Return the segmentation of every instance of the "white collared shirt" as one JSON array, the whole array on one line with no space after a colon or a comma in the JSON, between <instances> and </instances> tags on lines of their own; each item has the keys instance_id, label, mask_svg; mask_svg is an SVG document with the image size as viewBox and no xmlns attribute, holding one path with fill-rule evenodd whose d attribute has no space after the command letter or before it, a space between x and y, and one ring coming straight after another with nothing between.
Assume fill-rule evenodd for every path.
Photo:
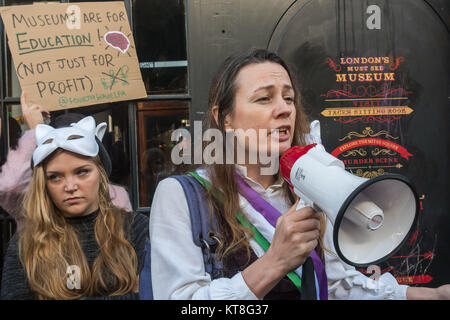
<instances>
[{"instance_id":1,"label":"white collared shirt","mask_svg":"<svg viewBox=\"0 0 450 320\"><path fill-rule=\"evenodd\" d=\"M240 299L245 300L257 299L246 284L240 272L230 278L221 278L212 280L209 274L205 272L202 250L193 242L191 222L186 199L183 189L179 182L173 178L167 178L159 183L154 196L150 217L151 264L153 292L155 299L200 299L207 300L211 299L228 300ZM328 280L329 299L405 299L407 286L399 285L394 277L388 273L383 274L377 282L368 278L353 267L344 263L335 255L325 253L325 263ZM281 184L274 184L265 189L258 183L247 177L246 167L236 166L239 174L243 177L250 187L274 207L282 213L286 212L290 207L283 196ZM256 211L244 197L240 196L240 204L242 211L250 222L257 228L268 241L272 241L274 229L260 213ZM328 220L324 241L324 246L334 252L332 236L333 227ZM254 241L250 239L250 244L258 258L264 254L264 250ZM197 170L202 177L207 178L203 170Z\"/></svg>"}]
</instances>

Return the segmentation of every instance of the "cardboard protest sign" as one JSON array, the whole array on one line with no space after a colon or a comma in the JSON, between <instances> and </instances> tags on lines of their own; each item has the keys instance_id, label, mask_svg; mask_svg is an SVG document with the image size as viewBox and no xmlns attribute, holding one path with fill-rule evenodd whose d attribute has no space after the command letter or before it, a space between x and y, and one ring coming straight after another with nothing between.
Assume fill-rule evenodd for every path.
<instances>
[{"instance_id":1,"label":"cardboard protest sign","mask_svg":"<svg viewBox=\"0 0 450 320\"><path fill-rule=\"evenodd\" d=\"M0 7L0 12L5 28L16 71L21 87L27 94L27 101L45 106L50 110L65 109L103 103L141 98L147 96L141 75L132 34L123 2L116 2L51 3Z\"/></svg>"}]
</instances>

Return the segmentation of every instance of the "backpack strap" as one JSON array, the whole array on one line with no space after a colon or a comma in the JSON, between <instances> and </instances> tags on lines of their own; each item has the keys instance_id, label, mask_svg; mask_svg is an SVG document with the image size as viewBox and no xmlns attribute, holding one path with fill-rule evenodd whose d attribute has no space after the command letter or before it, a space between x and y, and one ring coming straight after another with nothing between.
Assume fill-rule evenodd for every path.
<instances>
[{"instance_id":1,"label":"backpack strap","mask_svg":"<svg viewBox=\"0 0 450 320\"><path fill-rule=\"evenodd\" d=\"M217 230L217 222L214 216L210 214L206 191L204 187L193 177L189 175L180 175L171 177L174 178L180 183L184 190L190 214L192 229L193 240L195 244L201 248L203 253L205 267L205 271L210 274L210 275L213 280L222 276L222 265L220 261L215 261L216 256L215 251L219 241L212 230Z\"/></svg>"},{"instance_id":2,"label":"backpack strap","mask_svg":"<svg viewBox=\"0 0 450 320\"><path fill-rule=\"evenodd\" d=\"M150 240L147 240L145 247L145 252L144 265L141 271L139 279L139 300L153 300L152 284L151 273L151 265Z\"/></svg>"},{"instance_id":3,"label":"backpack strap","mask_svg":"<svg viewBox=\"0 0 450 320\"><path fill-rule=\"evenodd\" d=\"M170 176L175 179L180 183L184 190L190 214L192 229L193 242L202 249L205 267L205 271L210 274L212 280L223 276L223 269L220 261L215 261L215 250L219 240L214 235L212 231L211 225L218 227L214 216L210 215L206 192L203 186L193 177L189 175ZM145 256L144 265L140 274L140 286L139 290L140 300L153 300L153 296L151 274L151 247L150 240L148 240L145 247Z\"/></svg>"}]
</instances>

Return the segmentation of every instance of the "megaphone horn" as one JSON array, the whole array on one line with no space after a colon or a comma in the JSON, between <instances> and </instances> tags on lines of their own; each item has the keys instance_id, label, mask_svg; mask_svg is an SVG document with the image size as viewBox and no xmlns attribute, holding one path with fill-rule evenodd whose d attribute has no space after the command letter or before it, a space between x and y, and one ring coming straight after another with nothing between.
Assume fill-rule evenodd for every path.
<instances>
[{"instance_id":1,"label":"megaphone horn","mask_svg":"<svg viewBox=\"0 0 450 320\"><path fill-rule=\"evenodd\" d=\"M373 264L378 264L393 254L403 245L417 220L419 209L419 200L413 186L406 177L398 174L385 174L369 179L356 176L346 171L345 166L340 160L325 151L322 144L311 144L304 147L294 146L287 150L280 159L280 169L283 176L289 183L292 189L304 202L323 211L333 224L333 241L337 255L345 262L356 267L362 267Z\"/></svg>"}]
</instances>

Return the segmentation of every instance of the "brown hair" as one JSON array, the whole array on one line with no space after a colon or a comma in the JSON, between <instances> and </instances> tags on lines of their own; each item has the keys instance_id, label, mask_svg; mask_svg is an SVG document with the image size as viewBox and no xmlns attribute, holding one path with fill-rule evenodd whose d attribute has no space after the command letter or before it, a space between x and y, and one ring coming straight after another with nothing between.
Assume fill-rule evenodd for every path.
<instances>
[{"instance_id":1,"label":"brown hair","mask_svg":"<svg viewBox=\"0 0 450 320\"><path fill-rule=\"evenodd\" d=\"M67 222L54 204L47 191L46 185L45 166L51 157L34 168L32 178L24 200L25 222L19 233L19 256L27 277L31 289L39 299L75 299L85 296L107 296L122 295L133 291L137 283L137 257L133 247L126 238L125 224L129 213L112 205L109 193L109 185L107 176L99 157L92 158L99 172L100 179L98 195L99 199L99 211L95 224L95 238L99 247L99 253L92 266L92 271L89 267L73 227ZM76 264L80 269L80 275L81 289L70 290L67 286L67 267Z\"/></svg>"},{"instance_id":2,"label":"brown hair","mask_svg":"<svg viewBox=\"0 0 450 320\"><path fill-rule=\"evenodd\" d=\"M210 128L218 129L225 135L224 123L226 116L232 114L235 106L236 84L236 79L241 69L247 65L269 62L281 65L287 72L291 80L292 86L295 93L294 102L296 110L295 128L293 134L292 145L306 145L305 136L309 131L309 122L302 106L299 85L291 68L276 54L262 49L254 49L247 53L230 56L223 62L212 81L209 94L208 106L209 110L205 118L203 128L206 130ZM238 187L234 177L235 168L234 164L212 164L205 167L213 185L223 192L226 201L222 204L218 204L211 192L208 196L211 210L218 222L217 236L221 239L216 252L219 259L224 259L230 254L240 249L245 248L250 259L250 247L245 233L252 234L251 231L242 226L236 218L236 213L240 208ZM289 188L288 184L283 179L283 192L288 202L293 204L296 200ZM218 107L217 123L212 112L214 106ZM326 222L322 219L323 230ZM226 144L222 154L226 154ZM281 178L280 173L277 178Z\"/></svg>"}]
</instances>

